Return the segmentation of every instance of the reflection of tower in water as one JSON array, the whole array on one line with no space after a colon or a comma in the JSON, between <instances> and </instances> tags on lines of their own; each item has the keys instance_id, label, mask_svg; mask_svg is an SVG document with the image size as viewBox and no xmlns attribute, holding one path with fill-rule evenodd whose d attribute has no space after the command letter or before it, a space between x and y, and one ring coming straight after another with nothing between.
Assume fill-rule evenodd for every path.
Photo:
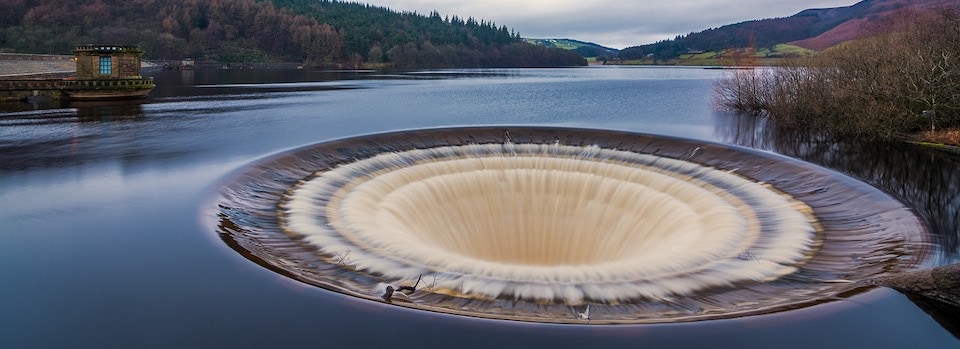
<instances>
[{"instance_id":1,"label":"reflection of tower in water","mask_svg":"<svg viewBox=\"0 0 960 349\"><path fill-rule=\"evenodd\" d=\"M143 110L141 101L71 101L68 106L76 109L76 114L79 121L84 122L109 121L114 121L143 118L145 115Z\"/></svg>"}]
</instances>

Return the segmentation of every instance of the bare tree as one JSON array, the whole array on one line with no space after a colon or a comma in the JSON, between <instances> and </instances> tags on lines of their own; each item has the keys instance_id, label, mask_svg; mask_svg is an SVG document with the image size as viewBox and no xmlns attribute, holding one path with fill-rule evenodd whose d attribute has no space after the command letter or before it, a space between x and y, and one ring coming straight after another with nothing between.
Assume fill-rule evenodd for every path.
<instances>
[{"instance_id":1,"label":"bare tree","mask_svg":"<svg viewBox=\"0 0 960 349\"><path fill-rule=\"evenodd\" d=\"M904 13L890 19L893 24L882 30L877 29L872 36L844 43L813 57L786 61L771 69L736 70L723 75L715 84L716 102L720 107L736 111L767 115L780 127L805 128L840 135L887 139L898 137L907 132L915 132L937 121L947 126L960 122L960 16L953 10L940 10L936 12Z\"/></svg>"}]
</instances>

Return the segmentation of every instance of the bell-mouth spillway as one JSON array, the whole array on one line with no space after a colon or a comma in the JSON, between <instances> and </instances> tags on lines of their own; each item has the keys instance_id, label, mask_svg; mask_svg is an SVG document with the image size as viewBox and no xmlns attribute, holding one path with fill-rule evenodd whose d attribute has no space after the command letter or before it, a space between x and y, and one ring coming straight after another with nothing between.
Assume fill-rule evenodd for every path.
<instances>
[{"instance_id":1,"label":"bell-mouth spillway","mask_svg":"<svg viewBox=\"0 0 960 349\"><path fill-rule=\"evenodd\" d=\"M219 238L252 261L297 280L359 298L430 311L488 318L537 322L605 324L692 321L768 313L818 304L853 294L863 286L849 282L920 266L926 259L926 228L909 209L875 188L832 171L781 156L728 145L620 131L542 127L463 127L404 131L362 136L309 145L269 157L238 171L217 191L215 216ZM397 289L396 297L382 297L388 284Z\"/></svg>"}]
</instances>

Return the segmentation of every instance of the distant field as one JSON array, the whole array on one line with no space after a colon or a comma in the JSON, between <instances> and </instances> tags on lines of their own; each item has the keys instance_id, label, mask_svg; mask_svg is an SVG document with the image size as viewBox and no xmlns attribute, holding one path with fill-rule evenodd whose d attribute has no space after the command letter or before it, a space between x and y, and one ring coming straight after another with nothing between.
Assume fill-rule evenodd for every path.
<instances>
[{"instance_id":1,"label":"distant field","mask_svg":"<svg viewBox=\"0 0 960 349\"><path fill-rule=\"evenodd\" d=\"M644 59L624 61L608 61L607 64L639 65L669 65L704 66L739 65L730 61L727 50L722 51L713 51L691 54L684 54L675 59L663 60ZM818 51L787 44L779 44L771 48L767 47L756 50L752 56L756 65L774 65L777 60L790 57L797 57L811 55ZM589 47L608 50L614 50L596 44L570 39L547 39L525 38L523 40L532 44L569 50L576 50L583 47ZM587 60L592 63L596 63L596 57L591 57ZM614 52L608 55L615 58L618 54Z\"/></svg>"},{"instance_id":2,"label":"distant field","mask_svg":"<svg viewBox=\"0 0 960 349\"><path fill-rule=\"evenodd\" d=\"M599 55L604 55L614 57L618 56L619 50L599 45L594 43L586 42L570 39L546 39L524 38L523 41L536 45L558 48L568 50L576 50L584 48L589 48Z\"/></svg>"},{"instance_id":3,"label":"distant field","mask_svg":"<svg viewBox=\"0 0 960 349\"><path fill-rule=\"evenodd\" d=\"M585 45L579 42L570 40L560 39L525 39L527 42L543 46L550 46L570 50L574 50Z\"/></svg>"},{"instance_id":4,"label":"distant field","mask_svg":"<svg viewBox=\"0 0 960 349\"><path fill-rule=\"evenodd\" d=\"M696 66L712 66L737 65L730 60L729 55L727 51L711 51L707 52L692 54L684 54L675 59L667 60L656 60L650 59L632 60L620 62L619 64L630 65L673 65ZM774 65L778 60L786 58L808 56L818 52L793 45L784 44L780 44L770 48L763 48L756 50L752 56L757 65Z\"/></svg>"},{"instance_id":5,"label":"distant field","mask_svg":"<svg viewBox=\"0 0 960 349\"><path fill-rule=\"evenodd\" d=\"M524 39L524 41L534 44L544 46L560 48L570 50L574 50L581 47L586 46L590 46L585 43L574 40L562 39Z\"/></svg>"},{"instance_id":6,"label":"distant field","mask_svg":"<svg viewBox=\"0 0 960 349\"><path fill-rule=\"evenodd\" d=\"M778 44L771 50L766 48L758 50L758 54L762 54L771 55L775 54L780 55L796 55L803 56L815 54L817 51L797 46L786 44Z\"/></svg>"}]
</instances>

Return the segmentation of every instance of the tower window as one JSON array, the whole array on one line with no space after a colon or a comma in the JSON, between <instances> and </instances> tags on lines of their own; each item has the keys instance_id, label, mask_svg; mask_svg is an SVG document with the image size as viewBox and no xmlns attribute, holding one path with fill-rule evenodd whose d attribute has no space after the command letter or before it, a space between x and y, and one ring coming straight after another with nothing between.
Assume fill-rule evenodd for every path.
<instances>
[{"instance_id":1,"label":"tower window","mask_svg":"<svg viewBox=\"0 0 960 349\"><path fill-rule=\"evenodd\" d=\"M101 56L99 62L99 71L100 75L112 75L112 57L108 56Z\"/></svg>"}]
</instances>

